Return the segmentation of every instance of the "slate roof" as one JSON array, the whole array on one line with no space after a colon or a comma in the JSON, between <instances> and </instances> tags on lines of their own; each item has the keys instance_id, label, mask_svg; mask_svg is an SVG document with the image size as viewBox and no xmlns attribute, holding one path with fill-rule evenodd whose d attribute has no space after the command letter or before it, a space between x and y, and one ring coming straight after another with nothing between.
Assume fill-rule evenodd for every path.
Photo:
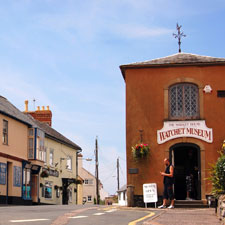
<instances>
[{"instance_id":1,"label":"slate roof","mask_svg":"<svg viewBox=\"0 0 225 225\"><path fill-rule=\"evenodd\" d=\"M32 121L18 109L4 97L2 96L0 96L0 113L1 113L20 122L21 122L29 126L33 125Z\"/></svg>"},{"instance_id":2,"label":"slate roof","mask_svg":"<svg viewBox=\"0 0 225 225\"><path fill-rule=\"evenodd\" d=\"M64 144L76 150L82 150L81 147L76 144L70 140L54 129L47 124L34 119L31 115L27 114L27 117L34 123L36 127L40 128L41 130L45 132L45 136L49 138Z\"/></svg>"},{"instance_id":3,"label":"slate roof","mask_svg":"<svg viewBox=\"0 0 225 225\"><path fill-rule=\"evenodd\" d=\"M134 68L153 67L159 67L178 66L197 65L218 65L222 64L225 65L225 58L219 58L207 56L203 56L194 54L186 53L178 53L176 54L164 57L146 61L141 62L137 62L120 66L121 71L124 77L125 77L125 70L129 68Z\"/></svg>"}]
</instances>

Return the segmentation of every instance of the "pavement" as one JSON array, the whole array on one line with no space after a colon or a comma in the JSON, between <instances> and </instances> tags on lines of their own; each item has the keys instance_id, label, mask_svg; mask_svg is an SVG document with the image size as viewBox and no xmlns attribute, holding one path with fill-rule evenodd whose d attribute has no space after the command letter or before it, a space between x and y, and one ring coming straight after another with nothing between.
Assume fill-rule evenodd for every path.
<instances>
[{"instance_id":1,"label":"pavement","mask_svg":"<svg viewBox=\"0 0 225 225\"><path fill-rule=\"evenodd\" d=\"M144 225L224 225L218 218L215 213L215 209L211 208L207 208L201 209L197 208L193 209L176 208L174 209L155 209L158 213L153 217L142 223Z\"/></svg>"}]
</instances>

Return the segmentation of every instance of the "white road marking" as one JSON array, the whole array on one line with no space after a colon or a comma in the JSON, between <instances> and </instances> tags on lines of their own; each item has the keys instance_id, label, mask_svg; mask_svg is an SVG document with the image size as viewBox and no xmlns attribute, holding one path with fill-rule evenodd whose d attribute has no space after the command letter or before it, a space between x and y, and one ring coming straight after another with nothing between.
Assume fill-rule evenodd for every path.
<instances>
[{"instance_id":1,"label":"white road marking","mask_svg":"<svg viewBox=\"0 0 225 225\"><path fill-rule=\"evenodd\" d=\"M75 216L73 217L67 217L70 218L74 219L85 218L89 216Z\"/></svg>"},{"instance_id":2,"label":"white road marking","mask_svg":"<svg viewBox=\"0 0 225 225\"><path fill-rule=\"evenodd\" d=\"M100 216L98 215L104 215L106 213L96 213L92 215Z\"/></svg>"},{"instance_id":3,"label":"white road marking","mask_svg":"<svg viewBox=\"0 0 225 225\"><path fill-rule=\"evenodd\" d=\"M42 221L46 221L50 219L27 219L25 220L10 220L10 222L15 223L27 222L31 222Z\"/></svg>"},{"instance_id":4,"label":"white road marking","mask_svg":"<svg viewBox=\"0 0 225 225\"><path fill-rule=\"evenodd\" d=\"M105 212L109 213L113 212L118 210L117 209L112 209Z\"/></svg>"}]
</instances>

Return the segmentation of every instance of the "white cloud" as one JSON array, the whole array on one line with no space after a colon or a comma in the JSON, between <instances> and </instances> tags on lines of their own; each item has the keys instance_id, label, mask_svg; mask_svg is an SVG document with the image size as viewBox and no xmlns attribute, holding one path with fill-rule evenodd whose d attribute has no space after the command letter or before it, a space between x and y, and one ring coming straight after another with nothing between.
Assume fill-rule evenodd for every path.
<instances>
[{"instance_id":1,"label":"white cloud","mask_svg":"<svg viewBox=\"0 0 225 225\"><path fill-rule=\"evenodd\" d=\"M157 27L159 28L151 28L140 25L137 25L127 24L125 25L118 25L114 31L119 35L128 38L147 38L156 37L164 35L170 34L174 31L171 29L163 28Z\"/></svg>"}]
</instances>

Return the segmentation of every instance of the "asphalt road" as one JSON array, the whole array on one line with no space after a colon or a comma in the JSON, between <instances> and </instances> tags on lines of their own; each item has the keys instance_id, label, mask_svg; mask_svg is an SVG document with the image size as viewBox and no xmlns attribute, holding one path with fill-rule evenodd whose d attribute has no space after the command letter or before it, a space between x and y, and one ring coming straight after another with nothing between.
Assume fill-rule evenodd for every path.
<instances>
[{"instance_id":1,"label":"asphalt road","mask_svg":"<svg viewBox=\"0 0 225 225\"><path fill-rule=\"evenodd\" d=\"M16 224L21 225L68 225L76 224L83 225L129 225L141 224L145 221L154 216L157 215L157 212L143 210L141 209L124 209L111 206L102 206L88 205L82 206L72 205L74 206L66 205L59 205L55 206L18 206L0 207L0 225L12 225Z\"/></svg>"}]
</instances>

